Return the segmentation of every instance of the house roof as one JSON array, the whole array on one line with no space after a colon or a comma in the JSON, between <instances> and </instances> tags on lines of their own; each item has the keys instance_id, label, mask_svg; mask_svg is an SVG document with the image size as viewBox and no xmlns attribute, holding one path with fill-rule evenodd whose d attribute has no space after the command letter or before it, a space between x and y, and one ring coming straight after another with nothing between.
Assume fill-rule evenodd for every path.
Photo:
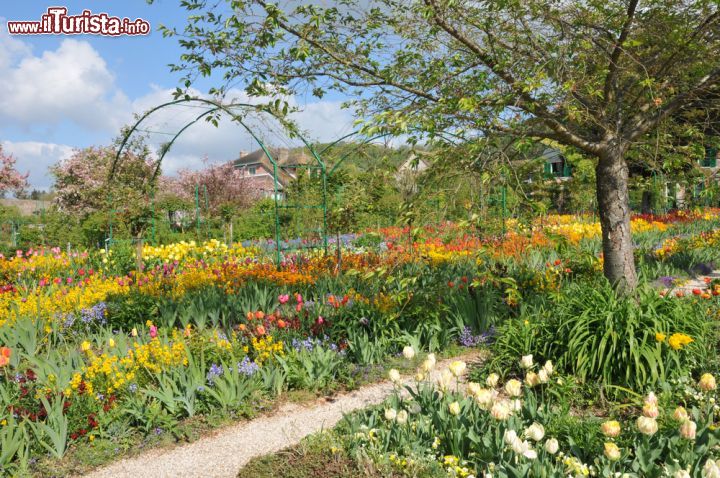
<instances>
[{"instance_id":1,"label":"house roof","mask_svg":"<svg viewBox=\"0 0 720 478\"><path fill-rule=\"evenodd\" d=\"M289 167L299 165L303 165L312 164L313 160L304 150L300 149L276 148L267 148L279 166ZM247 165L261 163L264 158L270 163L265 152L261 149L257 150L246 154L241 153L240 157L235 162L236 165Z\"/></svg>"},{"instance_id":2,"label":"house roof","mask_svg":"<svg viewBox=\"0 0 720 478\"><path fill-rule=\"evenodd\" d=\"M399 172L411 171L416 172L421 172L427 169L431 165L421 157L417 157L415 154L411 154L398 168Z\"/></svg>"},{"instance_id":3,"label":"house roof","mask_svg":"<svg viewBox=\"0 0 720 478\"><path fill-rule=\"evenodd\" d=\"M552 148L546 148L543 152L541 156L546 162L551 163L555 163L562 162L563 158L562 154L558 149Z\"/></svg>"},{"instance_id":4,"label":"house roof","mask_svg":"<svg viewBox=\"0 0 720 478\"><path fill-rule=\"evenodd\" d=\"M275 161L278 165L278 182L283 189L296 177L285 168L293 168L299 165L305 165L312 164L313 160L302 149L274 148L268 148L270 153ZM239 167L245 167L253 165L260 165L272 175L273 165L262 148L257 150L246 154L241 153L240 157L233 163Z\"/></svg>"}]
</instances>

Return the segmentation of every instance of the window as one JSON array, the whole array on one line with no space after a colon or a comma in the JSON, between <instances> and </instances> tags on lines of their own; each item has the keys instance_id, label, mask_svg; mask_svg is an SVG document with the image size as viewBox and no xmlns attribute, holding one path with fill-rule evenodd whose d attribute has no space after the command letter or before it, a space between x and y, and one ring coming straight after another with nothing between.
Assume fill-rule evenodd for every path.
<instances>
[{"instance_id":1,"label":"window","mask_svg":"<svg viewBox=\"0 0 720 478\"><path fill-rule=\"evenodd\" d=\"M711 168L715 168L717 165L717 154L718 152L717 148L706 146L705 149L705 156L701 162L701 167Z\"/></svg>"},{"instance_id":2,"label":"window","mask_svg":"<svg viewBox=\"0 0 720 478\"><path fill-rule=\"evenodd\" d=\"M544 166L544 172L546 177L551 178L553 177L558 178L567 177L571 177L572 167L565 161L564 157L559 160L553 161L547 161Z\"/></svg>"},{"instance_id":3,"label":"window","mask_svg":"<svg viewBox=\"0 0 720 478\"><path fill-rule=\"evenodd\" d=\"M257 167L256 166L252 166L248 168L248 171L250 175L255 175L257 171Z\"/></svg>"}]
</instances>

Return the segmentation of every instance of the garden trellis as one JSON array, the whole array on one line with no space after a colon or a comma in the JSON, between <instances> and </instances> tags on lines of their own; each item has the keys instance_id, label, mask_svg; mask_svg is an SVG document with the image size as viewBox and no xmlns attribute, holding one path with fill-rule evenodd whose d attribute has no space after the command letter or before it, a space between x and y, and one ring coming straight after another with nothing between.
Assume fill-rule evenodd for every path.
<instances>
[{"instance_id":1,"label":"garden trellis","mask_svg":"<svg viewBox=\"0 0 720 478\"><path fill-rule=\"evenodd\" d=\"M212 120L224 114L245 131L260 148L272 166L274 239L273 244L275 259L278 264L282 261L285 252L297 249L314 248L322 248L327 254L328 248L327 180L354 151L348 152L338 159L329 171L323 157L328 151L349 138L356 138L357 147L367 144L379 139L393 136L388 133L366 136L360 131L355 131L336 140L318 152L313 145L290 125L284 122L269 109L256 105L234 102L224 104L218 101L201 98L183 98L161 104L152 108L138 118L134 125L124 134L111 169L108 180L113 182L118 167L133 135L137 133L155 133L169 136L169 140L161 144L158 150L153 172L149 180L152 185L159 176L162 161L182 135L201 120ZM296 138L301 141L303 149L310 154L311 160L308 164L282 164L274 154L270 145L262 139L258 130L247 120L251 114L264 115L275 119L283 126L288 138ZM279 177L285 169L308 170L308 175L318 180L320 185L320 198L316 201L305 202L300 198L287 197L280 184ZM203 110L172 132L150 130L141 128L153 115L176 106L189 106ZM283 229L283 219L293 211L316 210L320 212L320 227L304 229L303 234L310 234L309 239L302 237L291 240L284 240ZM199 232L202 222L201 211L203 205L208 211L208 200L206 188L202 184L195 187L195 216L196 228ZM155 234L155 206L153 189L150 198L153 215L151 232L154 240ZM439 133L435 135L446 141L455 142L450 137L462 139L453 133ZM111 223L109 228L110 234L107 242L113 242ZM116 213L113 209L111 222Z\"/></svg>"},{"instance_id":2,"label":"garden trellis","mask_svg":"<svg viewBox=\"0 0 720 478\"><path fill-rule=\"evenodd\" d=\"M290 242L283 242L281 215L283 211L295 209L319 209L322 214L322 223L316 231L320 236L322 246L327 252L327 211L325 194L327 175L326 167L320 156L309 142L299 133L284 123L288 137L300 139L313 160L311 164L293 166L316 172L321 179L323 192L320 203L308 204L289 203L288 198L281 199L282 193L278 178L285 165L280 164L273 154L269 145L261 139L260 135L252 126L247 119L250 114L265 114L280 120L270 111L257 105L236 102L225 104L216 101L200 98L185 98L164 103L145 112L126 133L121 142L110 172L109 181L114 179L118 164L122 161L122 155L134 132L144 132L139 127L154 114L168 108L180 105L191 106L204 110L173 133L160 132L171 136L169 141L161 145L153 174L150 179L153 183L160 173L162 161L182 134L202 119L210 120L217 116L225 114L251 136L254 142L260 147L272 166L275 237L274 242L275 257L277 262L281 261L284 252L300 247L309 247L304 245L297 246ZM195 199L196 209L196 219L198 227L200 223L200 192L196 189ZM205 194L205 205L207 208L207 195Z\"/></svg>"}]
</instances>

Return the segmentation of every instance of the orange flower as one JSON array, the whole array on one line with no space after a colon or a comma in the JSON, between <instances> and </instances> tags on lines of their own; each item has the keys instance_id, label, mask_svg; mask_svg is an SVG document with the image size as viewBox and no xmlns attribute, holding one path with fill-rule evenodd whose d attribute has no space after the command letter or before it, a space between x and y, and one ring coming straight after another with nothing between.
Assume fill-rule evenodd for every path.
<instances>
[{"instance_id":1,"label":"orange flower","mask_svg":"<svg viewBox=\"0 0 720 478\"><path fill-rule=\"evenodd\" d=\"M0 367L4 367L8 365L10 361L11 353L11 349L7 347L0 347Z\"/></svg>"},{"instance_id":2,"label":"orange flower","mask_svg":"<svg viewBox=\"0 0 720 478\"><path fill-rule=\"evenodd\" d=\"M264 326L261 325L256 328L257 335L264 335L266 331L265 330Z\"/></svg>"},{"instance_id":3,"label":"orange flower","mask_svg":"<svg viewBox=\"0 0 720 478\"><path fill-rule=\"evenodd\" d=\"M265 316L264 312L260 311L256 311L258 312L255 312L255 318L258 319L263 319Z\"/></svg>"},{"instance_id":4,"label":"orange flower","mask_svg":"<svg viewBox=\"0 0 720 478\"><path fill-rule=\"evenodd\" d=\"M281 319L277 321L277 326L282 329L283 328L285 328L286 324L284 320Z\"/></svg>"},{"instance_id":5,"label":"orange flower","mask_svg":"<svg viewBox=\"0 0 720 478\"><path fill-rule=\"evenodd\" d=\"M240 331L245 331L246 329L246 328L245 324L240 324L238 328L239 328Z\"/></svg>"}]
</instances>

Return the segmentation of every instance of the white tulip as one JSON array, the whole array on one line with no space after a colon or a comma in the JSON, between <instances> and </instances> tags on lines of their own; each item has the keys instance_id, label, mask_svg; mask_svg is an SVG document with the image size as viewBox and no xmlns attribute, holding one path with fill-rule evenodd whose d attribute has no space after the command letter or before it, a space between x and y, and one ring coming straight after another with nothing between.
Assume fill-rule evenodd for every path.
<instances>
[{"instance_id":1,"label":"white tulip","mask_svg":"<svg viewBox=\"0 0 720 478\"><path fill-rule=\"evenodd\" d=\"M559 444L557 440L555 438L551 438L546 441L544 447L547 452L552 455L553 455L558 452L559 448Z\"/></svg>"},{"instance_id":2,"label":"white tulip","mask_svg":"<svg viewBox=\"0 0 720 478\"><path fill-rule=\"evenodd\" d=\"M525 430L525 435L532 440L537 442L543 439L545 435L545 431L544 426L536 422L531 425Z\"/></svg>"},{"instance_id":3,"label":"white tulip","mask_svg":"<svg viewBox=\"0 0 720 478\"><path fill-rule=\"evenodd\" d=\"M505 390L508 395L512 397L519 397L522 393L522 383L515 379L510 379L505 385Z\"/></svg>"},{"instance_id":4,"label":"white tulip","mask_svg":"<svg viewBox=\"0 0 720 478\"><path fill-rule=\"evenodd\" d=\"M396 416L396 420L398 424L403 425L407 422L408 417L408 413L404 410L400 410L397 414Z\"/></svg>"},{"instance_id":5,"label":"white tulip","mask_svg":"<svg viewBox=\"0 0 720 478\"><path fill-rule=\"evenodd\" d=\"M520 362L520 366L525 369L528 369L532 367L534 363L533 360L533 356L534 355L530 354L528 355L522 356Z\"/></svg>"}]
</instances>

